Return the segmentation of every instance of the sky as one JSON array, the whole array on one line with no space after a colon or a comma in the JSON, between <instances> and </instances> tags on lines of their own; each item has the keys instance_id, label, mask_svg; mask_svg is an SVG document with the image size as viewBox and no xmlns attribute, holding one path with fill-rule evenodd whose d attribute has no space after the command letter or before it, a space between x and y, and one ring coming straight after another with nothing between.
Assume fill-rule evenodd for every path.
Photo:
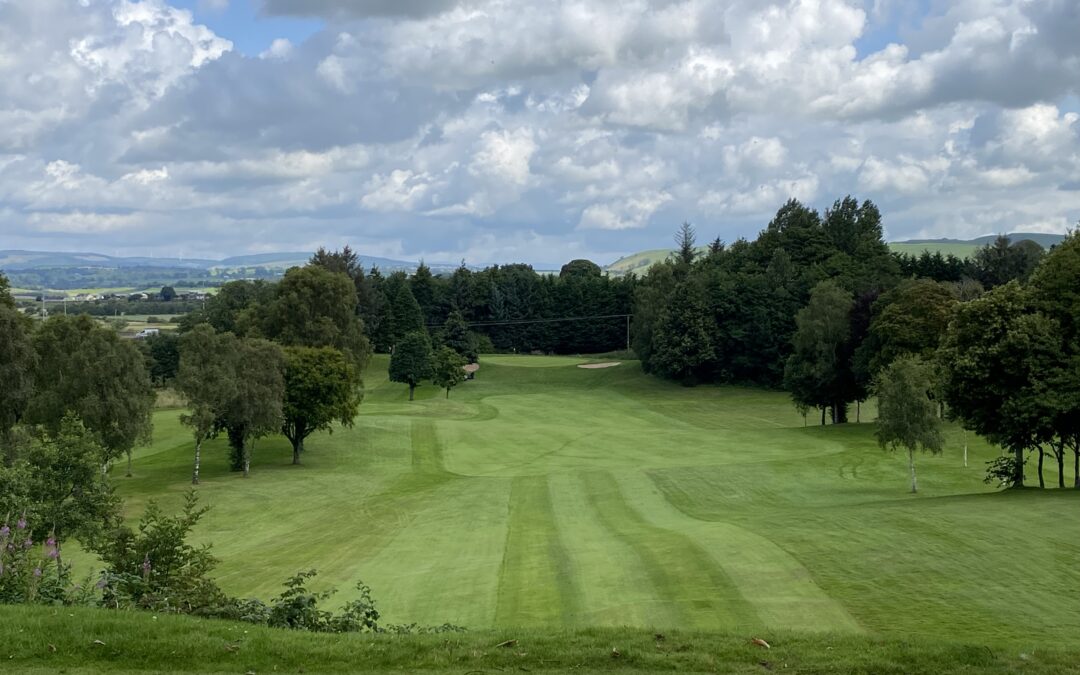
<instances>
[{"instance_id":1,"label":"sky","mask_svg":"<svg viewBox=\"0 0 1080 675\"><path fill-rule=\"evenodd\" d=\"M1080 2L1064 0L0 0L0 249L92 251L110 254L211 257L349 245L366 255L439 262L558 264L580 256L604 263L637 250L669 247L679 223L691 221L702 241L755 236L789 197L823 210L845 194L874 201L882 210L887 238L968 237L1011 231L1063 232L1080 219Z\"/></svg>"}]
</instances>

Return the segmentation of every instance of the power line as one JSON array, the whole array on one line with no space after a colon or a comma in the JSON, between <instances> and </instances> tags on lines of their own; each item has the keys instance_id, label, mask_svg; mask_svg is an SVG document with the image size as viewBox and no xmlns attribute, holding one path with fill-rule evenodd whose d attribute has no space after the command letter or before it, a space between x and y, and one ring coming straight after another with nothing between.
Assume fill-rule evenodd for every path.
<instances>
[{"instance_id":1,"label":"power line","mask_svg":"<svg viewBox=\"0 0 1080 675\"><path fill-rule=\"evenodd\" d=\"M480 327L530 324L550 322L579 321L621 318L629 318L633 316L632 314L615 314L611 315L600 315L580 317L568 317L512 320L494 321L483 321L465 322L468 327ZM438 328L445 324L428 324L427 327Z\"/></svg>"}]
</instances>

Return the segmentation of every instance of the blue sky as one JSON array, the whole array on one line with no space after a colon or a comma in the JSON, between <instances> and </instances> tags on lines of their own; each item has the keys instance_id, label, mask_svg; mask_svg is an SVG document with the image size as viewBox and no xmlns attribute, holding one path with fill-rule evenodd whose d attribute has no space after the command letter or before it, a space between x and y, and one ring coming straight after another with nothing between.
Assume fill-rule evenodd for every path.
<instances>
[{"instance_id":1,"label":"blue sky","mask_svg":"<svg viewBox=\"0 0 1080 675\"><path fill-rule=\"evenodd\" d=\"M323 27L324 22L319 19L292 17L269 16L260 11L261 4L255 0L179 0L173 5L192 11L197 23L205 24L219 35L232 41L238 51L247 56L256 56L268 49L275 39L285 38L296 44L300 44Z\"/></svg>"},{"instance_id":2,"label":"blue sky","mask_svg":"<svg viewBox=\"0 0 1080 675\"><path fill-rule=\"evenodd\" d=\"M1072 0L276 0L37 0L0 3L0 248L185 254L210 257L349 244L367 255L444 261L557 263L580 256L606 263L626 253L667 246L681 221L692 221L703 240L753 237L790 197L822 210L848 194L880 206L888 238L969 237L1008 231L1062 232L1080 219L1080 7Z\"/></svg>"}]
</instances>

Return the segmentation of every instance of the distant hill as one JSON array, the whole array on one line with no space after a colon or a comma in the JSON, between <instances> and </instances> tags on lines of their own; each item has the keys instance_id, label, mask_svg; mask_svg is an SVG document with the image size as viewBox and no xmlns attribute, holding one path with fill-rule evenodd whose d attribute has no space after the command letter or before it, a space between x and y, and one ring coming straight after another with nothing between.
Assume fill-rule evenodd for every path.
<instances>
[{"instance_id":1,"label":"distant hill","mask_svg":"<svg viewBox=\"0 0 1080 675\"><path fill-rule=\"evenodd\" d=\"M943 238L939 239L915 239L889 243L890 249L897 252L917 255L926 250L932 253L940 251L943 255L952 254L962 258L970 257L979 247L993 242L998 235L986 235L974 239L964 240ZM668 256L674 253L674 249L654 249L626 255L603 268L610 274L621 275L633 272L643 274L653 265L665 260ZM1065 235L1059 234L1029 233L1011 233L1007 235L1011 241L1029 240L1034 241L1047 249L1063 241ZM699 251L706 250L702 246Z\"/></svg>"}]
</instances>

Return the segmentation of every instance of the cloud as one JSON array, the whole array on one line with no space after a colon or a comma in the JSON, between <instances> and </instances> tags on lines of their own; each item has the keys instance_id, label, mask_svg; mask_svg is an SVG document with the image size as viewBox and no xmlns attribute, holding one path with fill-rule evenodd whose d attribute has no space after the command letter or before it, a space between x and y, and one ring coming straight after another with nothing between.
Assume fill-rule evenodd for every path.
<instances>
[{"instance_id":1,"label":"cloud","mask_svg":"<svg viewBox=\"0 0 1080 675\"><path fill-rule=\"evenodd\" d=\"M928 3L920 14L907 2L845 0L436 0L413 2L264 0L260 11L276 17L316 16L325 27L303 41L275 40L256 58L236 53L230 41L164 0L0 2L0 235L8 246L151 251L182 230L189 256L355 244L367 253L448 260L561 262L566 256L600 258L665 245L681 220L693 221L704 238L753 236L788 197L822 208L848 192L880 204L889 236L965 236L1020 229L1061 228L1080 219L1079 18L1069 0L963 0ZM867 31L895 42L868 49Z\"/></svg>"}]
</instances>

